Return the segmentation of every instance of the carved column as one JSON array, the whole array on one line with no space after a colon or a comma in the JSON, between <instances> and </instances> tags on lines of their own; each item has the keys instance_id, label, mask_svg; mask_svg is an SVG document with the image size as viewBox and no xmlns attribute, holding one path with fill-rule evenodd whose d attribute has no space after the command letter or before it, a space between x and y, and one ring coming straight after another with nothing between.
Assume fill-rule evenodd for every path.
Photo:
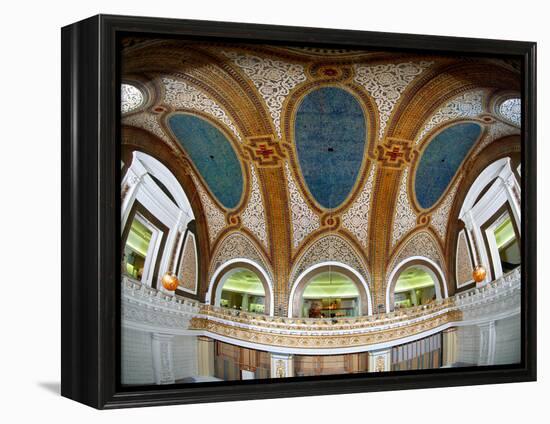
<instances>
[{"instance_id":1,"label":"carved column","mask_svg":"<svg viewBox=\"0 0 550 424\"><path fill-rule=\"evenodd\" d=\"M215 341L208 337L202 336L198 336L198 374L201 376L214 376L215 372L214 356L215 352Z\"/></svg>"},{"instance_id":2,"label":"carved column","mask_svg":"<svg viewBox=\"0 0 550 424\"><path fill-rule=\"evenodd\" d=\"M121 189L121 231L123 231L139 187L147 171L141 169L137 169L137 166L131 166L123 178Z\"/></svg>"},{"instance_id":3,"label":"carved column","mask_svg":"<svg viewBox=\"0 0 550 424\"><path fill-rule=\"evenodd\" d=\"M378 372L391 371L391 347L386 349L376 350L368 352L368 372Z\"/></svg>"},{"instance_id":4,"label":"carved column","mask_svg":"<svg viewBox=\"0 0 550 424\"><path fill-rule=\"evenodd\" d=\"M153 365L155 380L155 384L173 384L175 381L173 366L173 335L169 335L157 333L152 333L152 347Z\"/></svg>"},{"instance_id":5,"label":"carved column","mask_svg":"<svg viewBox=\"0 0 550 424\"><path fill-rule=\"evenodd\" d=\"M518 231L521 231L521 188L512 171L507 177L503 179L503 183L505 187L508 200L511 207Z\"/></svg>"},{"instance_id":6,"label":"carved column","mask_svg":"<svg viewBox=\"0 0 550 424\"><path fill-rule=\"evenodd\" d=\"M451 366L457 362L458 349L457 334L457 330L456 326L451 328L447 329L442 332L442 366L445 367Z\"/></svg>"},{"instance_id":7,"label":"carved column","mask_svg":"<svg viewBox=\"0 0 550 424\"><path fill-rule=\"evenodd\" d=\"M478 325L480 331L480 335L479 358L478 365L493 365L494 363L496 343L496 334L495 321L490 321L483 324Z\"/></svg>"},{"instance_id":8,"label":"carved column","mask_svg":"<svg viewBox=\"0 0 550 424\"><path fill-rule=\"evenodd\" d=\"M294 368L293 355L275 353L271 353L271 378L279 378L294 377Z\"/></svg>"}]
</instances>

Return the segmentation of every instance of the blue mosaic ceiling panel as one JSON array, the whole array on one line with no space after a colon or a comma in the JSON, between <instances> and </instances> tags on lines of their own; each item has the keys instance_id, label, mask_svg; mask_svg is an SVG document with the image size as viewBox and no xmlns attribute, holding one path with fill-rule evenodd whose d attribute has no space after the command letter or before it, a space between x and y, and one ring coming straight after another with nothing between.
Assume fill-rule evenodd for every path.
<instances>
[{"instance_id":1,"label":"blue mosaic ceiling panel","mask_svg":"<svg viewBox=\"0 0 550 424\"><path fill-rule=\"evenodd\" d=\"M241 167L236 154L229 141L220 130L203 119L192 115L184 114L171 115L168 121L169 126L183 148L189 156L200 173L210 190L223 206L229 209L236 208L241 198L243 190L243 177Z\"/></svg>"},{"instance_id":2,"label":"blue mosaic ceiling panel","mask_svg":"<svg viewBox=\"0 0 550 424\"><path fill-rule=\"evenodd\" d=\"M365 117L360 105L353 95L342 89L334 87L325 87L316 90L305 96L296 112L294 133L298 160L304 180L309 190L317 202L324 208L336 208L346 199L354 185L360 170L366 145L366 137L367 133Z\"/></svg>"},{"instance_id":3,"label":"blue mosaic ceiling panel","mask_svg":"<svg viewBox=\"0 0 550 424\"><path fill-rule=\"evenodd\" d=\"M444 193L466 156L480 135L482 129L480 125L473 123L460 123L452 126L439 133L429 143L421 157L415 176L415 189L417 202L422 208L427 209L432 207Z\"/></svg>"}]
</instances>

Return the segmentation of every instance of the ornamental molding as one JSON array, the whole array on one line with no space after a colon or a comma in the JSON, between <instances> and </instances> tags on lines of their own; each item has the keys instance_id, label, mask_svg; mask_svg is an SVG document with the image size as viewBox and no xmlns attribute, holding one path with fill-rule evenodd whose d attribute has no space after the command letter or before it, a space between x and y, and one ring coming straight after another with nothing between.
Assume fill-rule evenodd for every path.
<instances>
[{"instance_id":1,"label":"ornamental molding","mask_svg":"<svg viewBox=\"0 0 550 424\"><path fill-rule=\"evenodd\" d=\"M411 146L411 142L408 140L399 139L391 137L385 139L384 143L379 144L376 148L377 154L377 159L380 165L385 168L401 169L409 165L417 153Z\"/></svg>"},{"instance_id":2,"label":"ornamental molding","mask_svg":"<svg viewBox=\"0 0 550 424\"><path fill-rule=\"evenodd\" d=\"M292 176L288 162L285 162L285 172L287 179L287 185L290 201L290 208L292 224L292 235L293 247L297 248L305 237L314 231L320 228L320 218L307 204L300 192Z\"/></svg>"},{"instance_id":3,"label":"ornamental molding","mask_svg":"<svg viewBox=\"0 0 550 424\"><path fill-rule=\"evenodd\" d=\"M171 334L188 334L194 332L216 338L222 338L237 345L248 343L253 346L263 345L282 348L309 349L335 349L351 347L367 348L384 343L402 344L416 338L424 337L427 333L441 331L450 326L476 325L519 314L521 302L521 275L519 267L502 277L482 287L462 292L450 298L438 300L430 304L372 316L363 316L350 318L326 319L274 317L207 305L176 295L168 295L126 277L122 281L122 325L126 328L135 328L144 331Z\"/></svg>"},{"instance_id":4,"label":"ornamental molding","mask_svg":"<svg viewBox=\"0 0 550 424\"><path fill-rule=\"evenodd\" d=\"M360 273L363 278L367 281L367 285L371 281L368 269L348 241L339 235L335 234L330 234L319 239L309 246L297 260L290 277L290 287L293 287L297 278L306 270L317 264L325 262L339 262L348 266Z\"/></svg>"},{"instance_id":5,"label":"ornamental molding","mask_svg":"<svg viewBox=\"0 0 550 424\"><path fill-rule=\"evenodd\" d=\"M211 244L213 244L219 234L226 226L225 217L224 213L218 208L210 198L194 173L190 173L191 177L193 180L203 207L205 214L209 237Z\"/></svg>"},{"instance_id":6,"label":"ornamental molding","mask_svg":"<svg viewBox=\"0 0 550 424\"><path fill-rule=\"evenodd\" d=\"M266 226L265 210L261 195L259 184L254 165L250 164L251 180L251 190L248 203L245 209L241 215L241 223L247 228L261 241L266 249L268 246L268 240Z\"/></svg>"},{"instance_id":7,"label":"ornamental molding","mask_svg":"<svg viewBox=\"0 0 550 424\"><path fill-rule=\"evenodd\" d=\"M440 249L437 241L432 234L424 230L412 235L400 248L396 254L388 267L388 271L386 275L391 276L396 266L408 258L421 256L429 259L436 263L440 268L444 269L443 254Z\"/></svg>"},{"instance_id":8,"label":"ornamental molding","mask_svg":"<svg viewBox=\"0 0 550 424\"><path fill-rule=\"evenodd\" d=\"M198 265L195 236L192 232L188 232L183 248L181 265L178 273L178 277L180 281L180 288L193 294L197 294L198 282Z\"/></svg>"},{"instance_id":9,"label":"ornamental molding","mask_svg":"<svg viewBox=\"0 0 550 424\"><path fill-rule=\"evenodd\" d=\"M142 106L145 101L145 97L142 91L134 85L126 83L121 83L121 113L126 114L136 110Z\"/></svg>"},{"instance_id":10,"label":"ornamental molding","mask_svg":"<svg viewBox=\"0 0 550 424\"><path fill-rule=\"evenodd\" d=\"M342 226L353 234L364 248L368 248L368 232L369 214L374 185L374 181L377 169L376 164L372 164L367 181L359 196L352 205L342 216Z\"/></svg>"},{"instance_id":11,"label":"ornamental molding","mask_svg":"<svg viewBox=\"0 0 550 424\"><path fill-rule=\"evenodd\" d=\"M159 123L156 115L146 112L141 113L133 114L122 119L122 123L125 125L132 126L143 129L155 135L159 138L171 145L173 144L170 138L166 133Z\"/></svg>"},{"instance_id":12,"label":"ornamental molding","mask_svg":"<svg viewBox=\"0 0 550 424\"><path fill-rule=\"evenodd\" d=\"M260 57L252 55L242 55L235 52L227 51L222 51L223 54L234 62L250 79L265 102L273 122L278 137L282 138L281 126L280 121L281 117L282 105L292 89L301 83L306 81L306 77L303 65L288 63L283 61Z\"/></svg>"},{"instance_id":13,"label":"ornamental molding","mask_svg":"<svg viewBox=\"0 0 550 424\"><path fill-rule=\"evenodd\" d=\"M372 96L378 108L379 116L379 132L378 136L380 140L383 138L389 118L397 102L409 84L426 69L434 63L432 62L423 61L418 63L412 62L407 62L396 64L382 64L366 66L364 65L356 65L354 81L363 86L368 93Z\"/></svg>"},{"instance_id":14,"label":"ornamental molding","mask_svg":"<svg viewBox=\"0 0 550 424\"><path fill-rule=\"evenodd\" d=\"M205 331L214 338L218 335L238 341L251 342L255 344L288 348L305 349L311 348L322 349L331 349L374 345L401 339L429 331L450 323L460 321L461 317L460 311L446 311L430 319L406 325L402 324L398 327L372 331L358 332L351 335L336 331L318 334L286 334L282 330L275 332L260 331L250 328L243 328L230 323L220 322L209 317L200 316L192 319L191 324L192 329Z\"/></svg>"},{"instance_id":15,"label":"ornamental molding","mask_svg":"<svg viewBox=\"0 0 550 424\"><path fill-rule=\"evenodd\" d=\"M211 264L209 274L209 282L216 271L217 270L230 260L242 258L250 260L257 264L269 276L271 281L273 281L273 275L264 257L260 251L248 237L241 233L233 232L223 239L212 256Z\"/></svg>"},{"instance_id":16,"label":"ornamental molding","mask_svg":"<svg viewBox=\"0 0 550 424\"><path fill-rule=\"evenodd\" d=\"M232 121L221 106L203 92L183 81L163 76L162 81L164 89L164 102L169 105L175 108L180 108L196 110L206 113L210 115L230 129L238 140L242 142L241 135Z\"/></svg>"},{"instance_id":17,"label":"ornamental molding","mask_svg":"<svg viewBox=\"0 0 550 424\"><path fill-rule=\"evenodd\" d=\"M244 146L244 150L252 160L256 163L258 167L275 167L279 166L281 161L285 156L280 144L274 140L272 135L267 135L263 136L247 137L247 142Z\"/></svg>"},{"instance_id":18,"label":"ornamental molding","mask_svg":"<svg viewBox=\"0 0 550 424\"><path fill-rule=\"evenodd\" d=\"M432 213L430 221L431 225L443 243L445 242L447 228L450 217L450 211L457 192L457 190L460 184L460 179L454 185L454 187L450 190L445 198L439 207Z\"/></svg>"},{"instance_id":19,"label":"ornamental molding","mask_svg":"<svg viewBox=\"0 0 550 424\"><path fill-rule=\"evenodd\" d=\"M144 285L137 281L124 276L122 280L122 300L121 309L123 326L128 327L138 327L143 330L156 331L160 329L167 332L187 330L191 319L199 313L200 309L200 303L175 295L167 295L160 291Z\"/></svg>"},{"instance_id":20,"label":"ornamental molding","mask_svg":"<svg viewBox=\"0 0 550 424\"><path fill-rule=\"evenodd\" d=\"M463 228L459 233L457 242L455 271L457 288L460 288L466 285L473 283L472 274L474 267L468 242L465 230Z\"/></svg>"},{"instance_id":21,"label":"ornamental molding","mask_svg":"<svg viewBox=\"0 0 550 424\"><path fill-rule=\"evenodd\" d=\"M459 118L472 118L476 117L483 112L483 100L485 93L483 90L477 90L464 93L456 97L447 103L428 119L419 135L416 139L415 144L418 145L422 142L425 136L434 128L447 121Z\"/></svg>"},{"instance_id":22,"label":"ornamental molding","mask_svg":"<svg viewBox=\"0 0 550 424\"><path fill-rule=\"evenodd\" d=\"M400 241L403 236L416 227L417 217L410 203L408 192L408 184L407 184L409 173L409 169L408 167L404 169L399 189L393 222L392 237L392 248Z\"/></svg>"},{"instance_id":23,"label":"ornamental molding","mask_svg":"<svg viewBox=\"0 0 550 424\"><path fill-rule=\"evenodd\" d=\"M501 117L507 121L511 123L517 127L521 127L521 100L518 98L509 98L500 103L498 108L498 112Z\"/></svg>"},{"instance_id":24,"label":"ornamental molding","mask_svg":"<svg viewBox=\"0 0 550 424\"><path fill-rule=\"evenodd\" d=\"M207 305L201 307L200 313L192 319L191 328L203 331L212 338L221 337L234 344L249 343L282 348L309 349L334 349L352 347L367 347L387 342L404 343L407 338L411 339L425 337L427 332L441 331L451 326L474 325L501 319L518 313L521 302L521 275L519 268L485 286L462 292L450 298L438 300L430 304L372 316L364 316L351 318L325 319L273 317Z\"/></svg>"},{"instance_id":25,"label":"ornamental molding","mask_svg":"<svg viewBox=\"0 0 550 424\"><path fill-rule=\"evenodd\" d=\"M506 136L513 135L521 135L520 129L508 124L498 121L497 121L492 124L488 126L488 130L486 134L476 147L472 155L477 155L486 147L494 141Z\"/></svg>"}]
</instances>

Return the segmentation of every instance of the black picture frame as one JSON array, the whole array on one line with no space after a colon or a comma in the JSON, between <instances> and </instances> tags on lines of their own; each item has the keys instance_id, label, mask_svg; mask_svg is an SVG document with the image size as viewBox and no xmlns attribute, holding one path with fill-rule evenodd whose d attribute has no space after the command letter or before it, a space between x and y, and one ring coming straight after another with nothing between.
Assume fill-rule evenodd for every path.
<instances>
[{"instance_id":1,"label":"black picture frame","mask_svg":"<svg viewBox=\"0 0 550 424\"><path fill-rule=\"evenodd\" d=\"M98 15L62 28L62 220L62 325L62 356L61 395L99 409L332 394L403 389L536 381L536 42L524 42L295 27L105 15ZM117 352L120 346L120 270L118 249L120 237L120 153L119 149L120 113L119 109L120 61L117 45L121 36L129 33L149 36L186 37L235 42L259 42L318 45L349 48L382 48L386 50L415 51L492 56L507 55L522 60L522 149L521 153L522 227L522 362L516 366L496 366L409 372L395 372L270 380L142 387L130 390L121 388L117 381L119 368Z\"/></svg>"}]
</instances>

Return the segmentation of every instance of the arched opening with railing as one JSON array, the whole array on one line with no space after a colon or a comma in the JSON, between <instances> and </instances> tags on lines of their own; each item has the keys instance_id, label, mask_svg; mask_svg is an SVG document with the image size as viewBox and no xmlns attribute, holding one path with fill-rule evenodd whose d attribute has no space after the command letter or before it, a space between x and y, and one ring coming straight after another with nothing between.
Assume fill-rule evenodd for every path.
<instances>
[{"instance_id":1,"label":"arched opening with railing","mask_svg":"<svg viewBox=\"0 0 550 424\"><path fill-rule=\"evenodd\" d=\"M248 312L271 315L273 310L273 296L271 284L268 274L258 265L252 261L244 259L233 260L221 266L214 274L211 280L209 297L211 305Z\"/></svg>"},{"instance_id":2,"label":"arched opening with railing","mask_svg":"<svg viewBox=\"0 0 550 424\"><path fill-rule=\"evenodd\" d=\"M315 265L304 271L296 280L291 292L288 313L289 317L320 318L343 318L372 314L370 290L367 283L361 275L351 267L341 263L327 262Z\"/></svg>"},{"instance_id":3,"label":"arched opening with railing","mask_svg":"<svg viewBox=\"0 0 550 424\"><path fill-rule=\"evenodd\" d=\"M396 266L390 275L386 295L386 309L387 311L429 304L446 296L446 283L443 272L437 264L428 258L418 257L412 257L406 259Z\"/></svg>"}]
</instances>

